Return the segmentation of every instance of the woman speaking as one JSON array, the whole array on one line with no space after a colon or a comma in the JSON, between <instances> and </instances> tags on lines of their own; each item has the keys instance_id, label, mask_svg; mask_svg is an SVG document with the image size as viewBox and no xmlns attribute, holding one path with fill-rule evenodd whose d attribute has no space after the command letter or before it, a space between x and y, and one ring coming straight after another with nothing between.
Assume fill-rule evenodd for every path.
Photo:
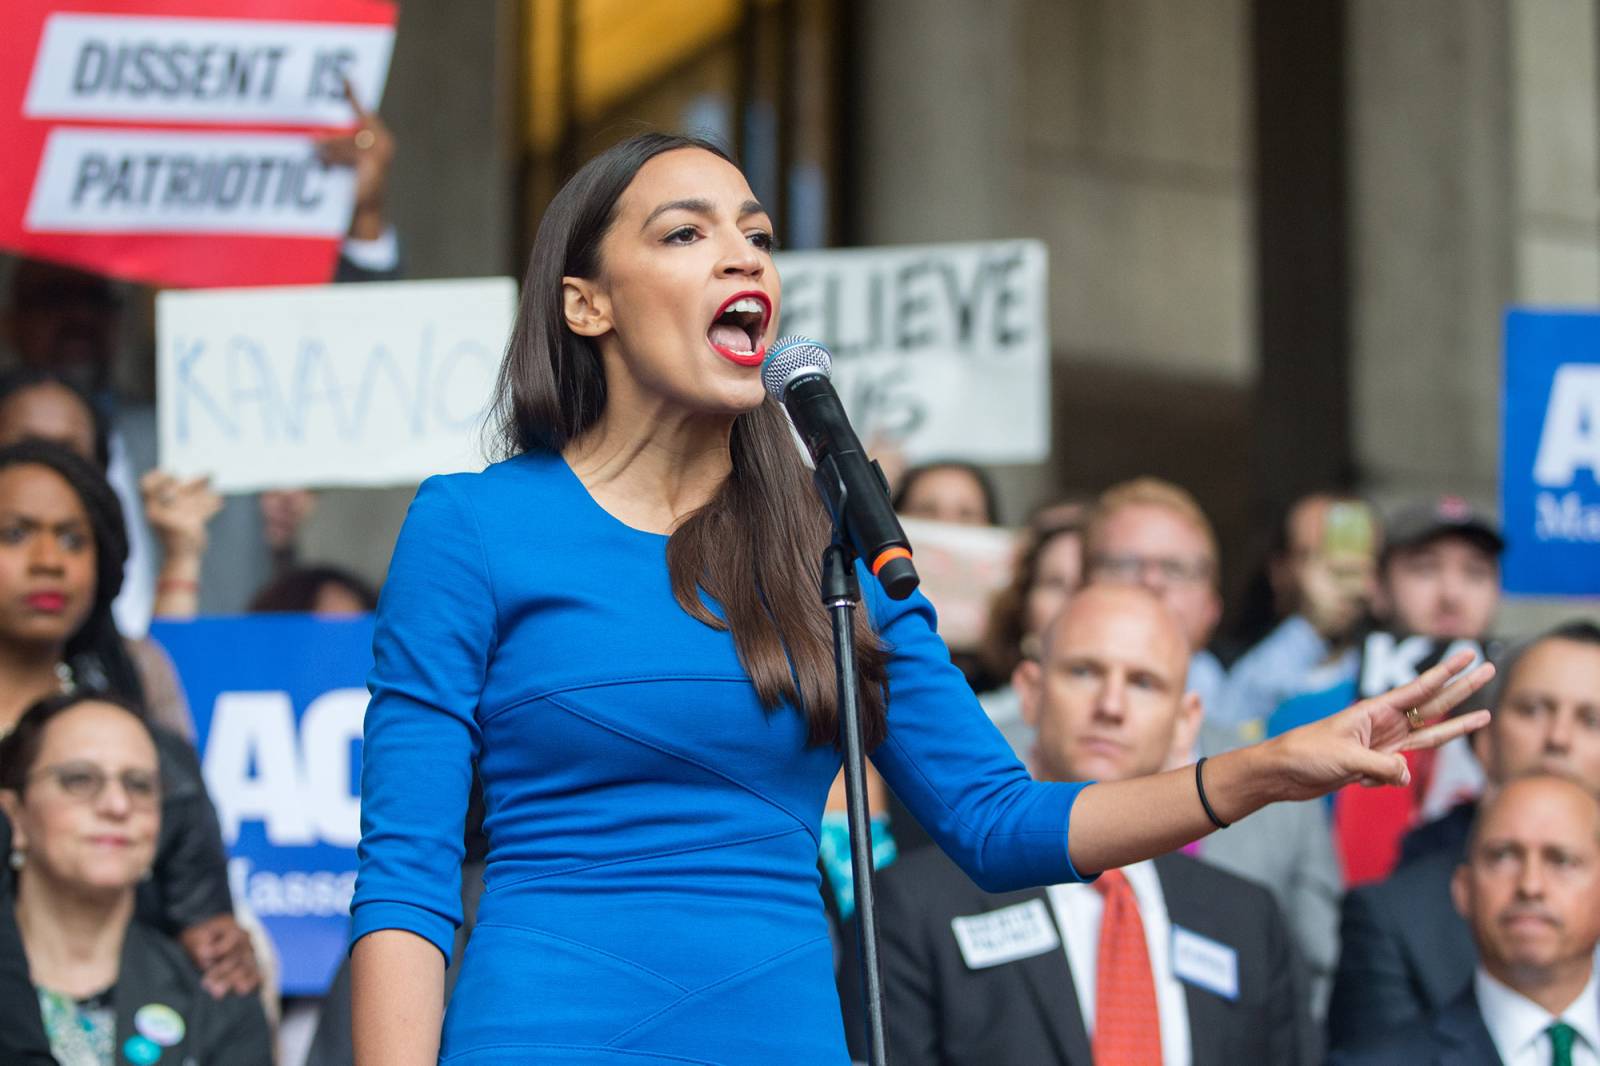
<instances>
[{"instance_id":1,"label":"woman speaking","mask_svg":"<svg viewBox=\"0 0 1600 1066\"><path fill-rule=\"evenodd\" d=\"M556 196L539 227L497 398L503 460L479 474L432 478L419 489L396 547L378 615L362 782L363 836L353 910L354 1039L361 1066L435 1063L746 1064L847 1062L817 873L818 827L829 786L840 769L830 628L818 601L816 565L830 528L780 409L765 396L758 371L780 310L770 222L739 171L713 144L653 133L628 139L586 164ZM875 766L916 817L979 884L993 891L1066 881L1170 851L1272 801L1310 798L1356 780L1404 781L1403 749L1434 744L1483 724L1484 712L1417 731L1411 721L1441 715L1490 677L1487 665L1447 686L1459 658L1405 688L1270 742L1150 779L1087 785L1032 782L951 664L923 597L891 603L869 581L855 633L865 734ZM441 1018L445 967L459 913L463 824L475 764L481 774L489 849L485 891L449 1011Z\"/></svg>"}]
</instances>

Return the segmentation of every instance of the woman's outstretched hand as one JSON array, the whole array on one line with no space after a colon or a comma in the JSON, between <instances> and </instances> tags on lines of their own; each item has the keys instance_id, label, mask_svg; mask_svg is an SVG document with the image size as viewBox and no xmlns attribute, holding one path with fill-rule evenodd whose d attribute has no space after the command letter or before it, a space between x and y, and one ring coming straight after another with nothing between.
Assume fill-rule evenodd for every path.
<instances>
[{"instance_id":1,"label":"woman's outstretched hand","mask_svg":"<svg viewBox=\"0 0 1600 1066\"><path fill-rule=\"evenodd\" d=\"M1351 783L1408 785L1411 776L1402 752L1436 747L1488 724L1490 713L1483 709L1442 721L1437 721L1494 677L1494 667L1486 662L1456 678L1473 660L1471 651L1462 651L1427 671L1410 683L1356 704L1335 715L1288 732L1268 742L1280 773L1282 792L1278 799L1298 800L1319 797ZM1414 729L1406 711L1414 708L1424 722L1434 723Z\"/></svg>"}]
</instances>

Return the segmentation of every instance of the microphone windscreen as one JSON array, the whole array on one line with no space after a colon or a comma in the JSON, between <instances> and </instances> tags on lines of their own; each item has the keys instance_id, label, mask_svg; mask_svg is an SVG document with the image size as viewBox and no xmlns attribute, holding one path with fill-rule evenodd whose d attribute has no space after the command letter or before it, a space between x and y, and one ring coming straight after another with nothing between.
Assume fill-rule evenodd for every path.
<instances>
[{"instance_id":1,"label":"microphone windscreen","mask_svg":"<svg viewBox=\"0 0 1600 1066\"><path fill-rule=\"evenodd\" d=\"M780 339L770 348L763 363L761 375L764 387L772 397L781 403L789 383L801 373L819 373L826 378L831 374L831 355L826 347L819 342L803 336L789 336Z\"/></svg>"}]
</instances>

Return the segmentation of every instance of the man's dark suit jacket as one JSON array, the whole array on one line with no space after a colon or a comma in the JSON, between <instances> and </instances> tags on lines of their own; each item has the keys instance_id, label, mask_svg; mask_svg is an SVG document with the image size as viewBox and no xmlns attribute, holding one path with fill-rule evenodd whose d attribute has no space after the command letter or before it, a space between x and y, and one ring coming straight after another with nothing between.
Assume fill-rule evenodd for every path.
<instances>
[{"instance_id":1,"label":"man's dark suit jacket","mask_svg":"<svg viewBox=\"0 0 1600 1066\"><path fill-rule=\"evenodd\" d=\"M1411 1023L1393 1031L1366 1049L1337 1052L1329 1059L1328 1066L1501 1066L1502 1061L1482 1018L1469 980L1466 990L1429 1019Z\"/></svg>"},{"instance_id":2,"label":"man's dark suit jacket","mask_svg":"<svg viewBox=\"0 0 1600 1066\"><path fill-rule=\"evenodd\" d=\"M878 885L889 1061L926 1066L1091 1066L1091 1051L1065 950L1061 946L1031 957L978 970L968 969L952 931L951 920L1037 899L1049 903L1044 890L986 894L936 848L916 852L880 872ZM1239 995L1235 1001L1193 986L1185 985L1194 1065L1289 1064L1302 1061L1306 1023L1299 966L1281 913L1268 890L1180 854L1154 861L1172 924L1237 950Z\"/></svg>"},{"instance_id":3,"label":"man's dark suit jacket","mask_svg":"<svg viewBox=\"0 0 1600 1066\"><path fill-rule=\"evenodd\" d=\"M1455 1001L1470 984L1477 957L1468 927L1452 905L1449 885L1460 860L1465 838L1455 848L1435 847L1404 865L1383 882L1353 889L1343 904L1340 958L1329 1011L1328 1032L1331 1048L1356 1048L1399 1026L1413 1026Z\"/></svg>"},{"instance_id":4,"label":"man's dark suit jacket","mask_svg":"<svg viewBox=\"0 0 1600 1066\"><path fill-rule=\"evenodd\" d=\"M1474 800L1458 804L1445 814L1408 832L1401 842L1401 853L1397 869L1436 851L1443 851L1458 857L1464 857L1471 828L1477 809L1478 803Z\"/></svg>"}]
</instances>

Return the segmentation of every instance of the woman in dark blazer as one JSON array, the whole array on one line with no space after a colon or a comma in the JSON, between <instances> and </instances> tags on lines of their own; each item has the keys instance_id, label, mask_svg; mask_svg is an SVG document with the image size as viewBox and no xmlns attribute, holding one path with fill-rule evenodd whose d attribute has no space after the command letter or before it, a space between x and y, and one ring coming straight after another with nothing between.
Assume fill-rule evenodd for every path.
<instances>
[{"instance_id":1,"label":"woman in dark blazer","mask_svg":"<svg viewBox=\"0 0 1600 1066\"><path fill-rule=\"evenodd\" d=\"M135 892L155 861L161 816L161 761L150 729L136 711L112 697L84 692L51 696L29 708L0 745L0 804L13 828L9 863L16 876L14 921L30 976L29 1000L46 1035L51 1055L63 1066L146 1066L161 1060L198 1066L271 1066L272 1041L260 1001L251 995L230 995L217 1000L203 989L201 976L176 942L135 920ZM28 1002L16 1003L17 989L7 987L0 1017L26 1019Z\"/></svg>"}]
</instances>

